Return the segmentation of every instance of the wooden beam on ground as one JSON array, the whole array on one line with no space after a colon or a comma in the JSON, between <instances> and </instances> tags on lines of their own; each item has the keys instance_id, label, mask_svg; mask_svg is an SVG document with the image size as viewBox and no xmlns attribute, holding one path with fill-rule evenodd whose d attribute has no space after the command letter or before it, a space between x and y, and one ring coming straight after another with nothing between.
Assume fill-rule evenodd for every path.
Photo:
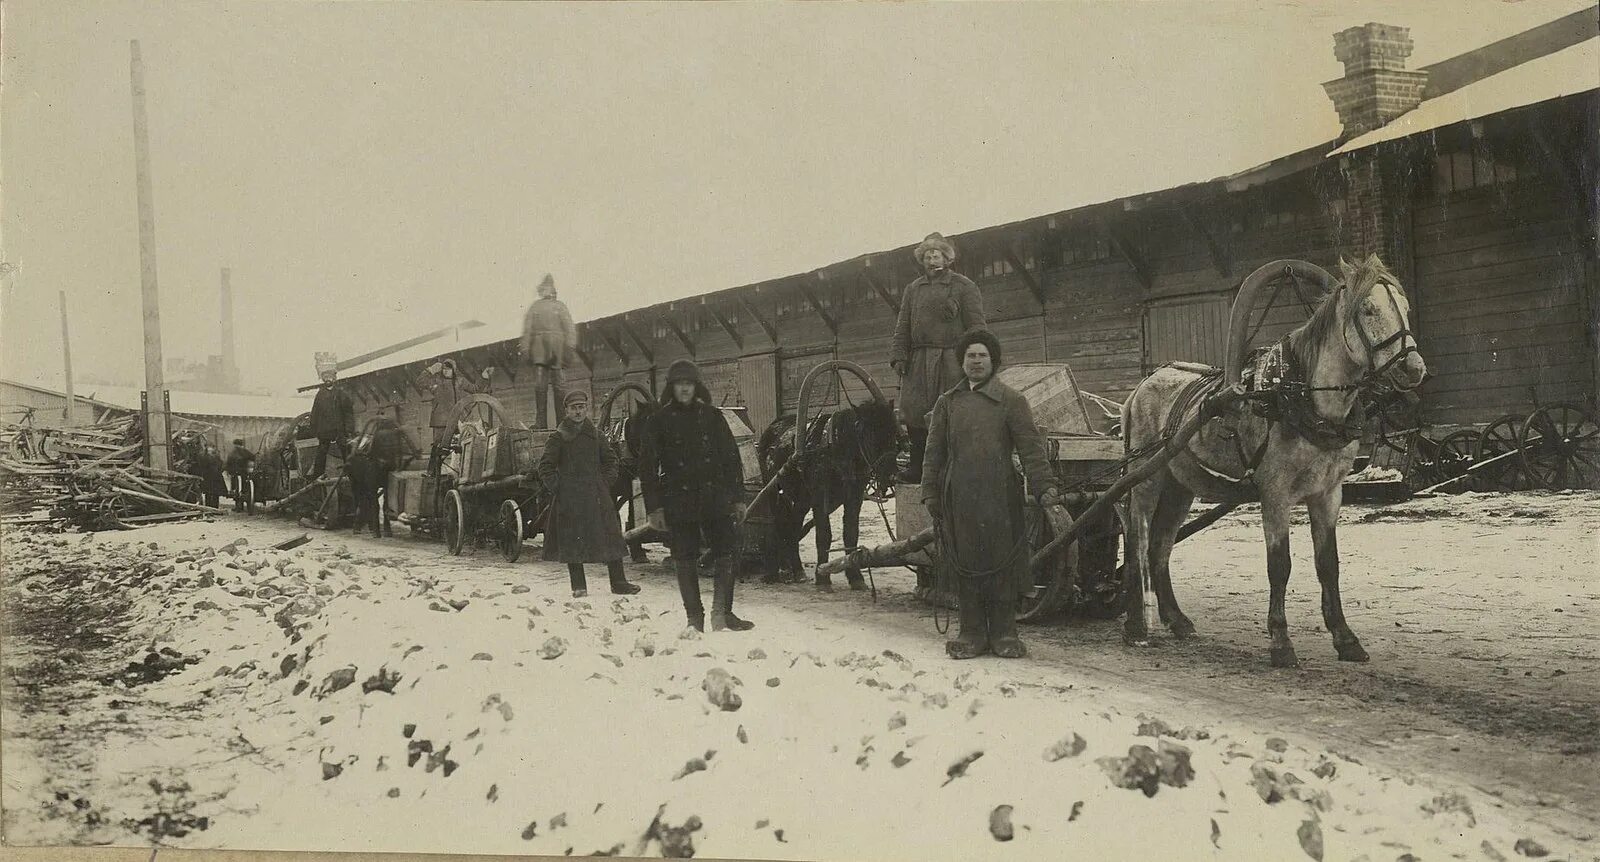
<instances>
[{"instance_id":1,"label":"wooden beam on ground","mask_svg":"<svg viewBox=\"0 0 1600 862\"><path fill-rule=\"evenodd\" d=\"M694 342L681 327L669 309L658 312L660 318L676 336L685 347L691 359L696 357L696 348Z\"/></svg>"},{"instance_id":2,"label":"wooden beam on ground","mask_svg":"<svg viewBox=\"0 0 1600 862\"><path fill-rule=\"evenodd\" d=\"M738 301L743 311L758 323L767 337L775 346L778 342L777 330L774 325L769 321L744 297L740 296Z\"/></svg>"},{"instance_id":3,"label":"wooden beam on ground","mask_svg":"<svg viewBox=\"0 0 1600 862\"><path fill-rule=\"evenodd\" d=\"M800 290L813 309L822 320L832 336L838 337L838 323L821 303L813 287L812 281L808 279L800 282ZM820 283L825 278L819 271L815 278Z\"/></svg>"},{"instance_id":4,"label":"wooden beam on ground","mask_svg":"<svg viewBox=\"0 0 1600 862\"><path fill-rule=\"evenodd\" d=\"M648 364L653 366L656 362L654 352L649 343L638 334L625 315L621 319L623 330L639 349L642 356Z\"/></svg>"},{"instance_id":5,"label":"wooden beam on ground","mask_svg":"<svg viewBox=\"0 0 1600 862\"><path fill-rule=\"evenodd\" d=\"M1016 271L1021 275L1031 294L1042 308L1045 304L1045 300L1043 286L1040 277L1026 267L1016 241L1012 241L1006 244L1004 251L1006 258Z\"/></svg>"},{"instance_id":6,"label":"wooden beam on ground","mask_svg":"<svg viewBox=\"0 0 1600 862\"><path fill-rule=\"evenodd\" d=\"M1225 278L1231 278L1233 267L1231 257L1215 232L1206 226L1190 204L1182 204L1179 208L1182 218L1189 227L1202 238L1208 250L1214 267L1218 273Z\"/></svg>"},{"instance_id":7,"label":"wooden beam on ground","mask_svg":"<svg viewBox=\"0 0 1600 862\"><path fill-rule=\"evenodd\" d=\"M866 284L883 302L894 314L898 315L899 309L899 304L890 293L883 283L873 276L869 267L862 268L861 277Z\"/></svg>"},{"instance_id":8,"label":"wooden beam on ground","mask_svg":"<svg viewBox=\"0 0 1600 862\"><path fill-rule=\"evenodd\" d=\"M1115 228L1110 228L1108 232L1111 243L1125 261L1134 271L1143 288L1148 291L1152 287L1153 281L1153 275L1148 265L1132 244L1120 230Z\"/></svg>"},{"instance_id":9,"label":"wooden beam on ground","mask_svg":"<svg viewBox=\"0 0 1600 862\"><path fill-rule=\"evenodd\" d=\"M734 342L737 349L743 350L743 337L736 327L715 305L708 303L702 298L701 303Z\"/></svg>"}]
</instances>

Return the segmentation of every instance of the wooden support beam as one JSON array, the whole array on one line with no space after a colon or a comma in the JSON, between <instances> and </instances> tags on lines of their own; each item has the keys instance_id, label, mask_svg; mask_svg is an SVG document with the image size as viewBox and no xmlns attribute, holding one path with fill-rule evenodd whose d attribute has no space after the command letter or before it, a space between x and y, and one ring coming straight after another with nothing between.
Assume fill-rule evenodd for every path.
<instances>
[{"instance_id":1,"label":"wooden support beam","mask_svg":"<svg viewBox=\"0 0 1600 862\"><path fill-rule=\"evenodd\" d=\"M1016 271L1021 275L1031 294L1042 308L1045 304L1044 292L1041 277L1030 270L1025 265L1016 240L1006 244L1004 251L1006 258Z\"/></svg>"},{"instance_id":2,"label":"wooden support beam","mask_svg":"<svg viewBox=\"0 0 1600 862\"><path fill-rule=\"evenodd\" d=\"M701 303L733 341L738 349L743 350L743 338L737 327L714 305L706 302L702 298Z\"/></svg>"},{"instance_id":3,"label":"wooden support beam","mask_svg":"<svg viewBox=\"0 0 1600 862\"><path fill-rule=\"evenodd\" d=\"M680 326L669 309L658 312L660 318L677 337L685 347L691 358L697 357L695 343Z\"/></svg>"},{"instance_id":4,"label":"wooden support beam","mask_svg":"<svg viewBox=\"0 0 1600 862\"><path fill-rule=\"evenodd\" d=\"M605 328L596 324L592 329L599 334L604 342L618 357L626 369L631 359L619 340Z\"/></svg>"},{"instance_id":5,"label":"wooden support beam","mask_svg":"<svg viewBox=\"0 0 1600 862\"><path fill-rule=\"evenodd\" d=\"M1153 285L1153 276L1148 265L1132 244L1120 230L1111 227L1108 231L1110 240L1113 246L1134 271L1143 288L1148 291Z\"/></svg>"},{"instance_id":6,"label":"wooden support beam","mask_svg":"<svg viewBox=\"0 0 1600 862\"><path fill-rule=\"evenodd\" d=\"M800 282L800 290L813 309L823 321L832 336L838 337L838 324L832 316L822 305L814 289L813 284L810 279ZM825 278L819 271L816 276L816 280L819 284Z\"/></svg>"},{"instance_id":7,"label":"wooden support beam","mask_svg":"<svg viewBox=\"0 0 1600 862\"><path fill-rule=\"evenodd\" d=\"M1206 226L1190 204L1182 204L1179 208L1181 216L1190 229L1201 237L1208 249L1214 267L1219 274L1225 278L1232 278L1233 263L1227 249L1219 239L1217 234Z\"/></svg>"},{"instance_id":8,"label":"wooden support beam","mask_svg":"<svg viewBox=\"0 0 1600 862\"><path fill-rule=\"evenodd\" d=\"M888 290L871 272L870 267L862 269L861 278L865 283L883 302L894 314L898 315L899 309L899 304Z\"/></svg>"},{"instance_id":9,"label":"wooden support beam","mask_svg":"<svg viewBox=\"0 0 1600 862\"><path fill-rule=\"evenodd\" d=\"M639 349L642 356L648 364L653 366L655 362L654 352L649 343L638 334L625 315L621 319L623 330Z\"/></svg>"},{"instance_id":10,"label":"wooden support beam","mask_svg":"<svg viewBox=\"0 0 1600 862\"><path fill-rule=\"evenodd\" d=\"M775 345L779 342L776 327L769 321L744 297L740 296L738 301L743 311L759 324L767 338Z\"/></svg>"}]
</instances>

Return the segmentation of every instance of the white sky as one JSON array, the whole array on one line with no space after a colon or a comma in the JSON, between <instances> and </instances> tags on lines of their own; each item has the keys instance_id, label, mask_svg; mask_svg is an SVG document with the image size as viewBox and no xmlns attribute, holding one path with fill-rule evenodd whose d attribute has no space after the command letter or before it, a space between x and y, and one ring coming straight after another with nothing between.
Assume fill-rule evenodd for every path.
<instances>
[{"instance_id":1,"label":"white sky","mask_svg":"<svg viewBox=\"0 0 1600 862\"><path fill-rule=\"evenodd\" d=\"M1118 2L807 4L190 3L5 0L0 105L1 257L18 265L6 295L0 374L59 385L61 357L56 291L68 292L76 374L141 383L140 284L129 87L129 39L139 38L146 63L165 353L199 359L218 350L218 271L233 268L238 352L246 383L286 391L312 377L312 351L333 349L345 357L463 319L515 315L548 270L579 320L795 272L881 248L1233 172L1336 136L1337 120L1320 84L1343 74L1331 51L1333 32L1373 20L1412 28L1414 69L1588 6L1588 0L1348 2Z\"/></svg>"}]
</instances>

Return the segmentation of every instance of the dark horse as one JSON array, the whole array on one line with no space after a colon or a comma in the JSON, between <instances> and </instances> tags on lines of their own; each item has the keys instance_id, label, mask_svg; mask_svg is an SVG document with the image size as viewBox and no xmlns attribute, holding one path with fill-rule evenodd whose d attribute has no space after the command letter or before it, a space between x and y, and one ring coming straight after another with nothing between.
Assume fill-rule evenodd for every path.
<instances>
[{"instance_id":1,"label":"dark horse","mask_svg":"<svg viewBox=\"0 0 1600 862\"><path fill-rule=\"evenodd\" d=\"M806 533L805 517L813 517L818 562L827 561L832 545L831 512L844 506L843 539L846 550L857 547L861 511L869 482L885 487L893 483L899 444L892 403L876 400L816 417L808 423L805 456L784 472L771 499L772 513L773 567L765 581L803 581L803 568L799 554L799 543ZM764 481L769 481L788 464L795 449L795 416L789 414L774 421L761 435L757 449ZM859 567L845 570L852 590L866 588ZM818 573L814 580L820 591L832 591L829 575Z\"/></svg>"}]
</instances>

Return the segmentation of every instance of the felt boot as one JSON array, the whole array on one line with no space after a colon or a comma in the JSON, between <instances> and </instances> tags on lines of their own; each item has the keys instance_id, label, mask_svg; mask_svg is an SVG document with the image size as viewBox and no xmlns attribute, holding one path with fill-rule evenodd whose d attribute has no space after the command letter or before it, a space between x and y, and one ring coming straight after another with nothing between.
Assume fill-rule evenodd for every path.
<instances>
[{"instance_id":1,"label":"felt boot","mask_svg":"<svg viewBox=\"0 0 1600 862\"><path fill-rule=\"evenodd\" d=\"M1014 573L999 575L990 586L991 599L989 603L989 628L994 655L1004 658L1020 658L1026 656L1026 649L1019 637L1016 613L1018 598L1015 586Z\"/></svg>"},{"instance_id":2,"label":"felt boot","mask_svg":"<svg viewBox=\"0 0 1600 862\"><path fill-rule=\"evenodd\" d=\"M579 563L568 563L571 590L574 598L582 598L587 596L586 576L584 566Z\"/></svg>"},{"instance_id":3,"label":"felt boot","mask_svg":"<svg viewBox=\"0 0 1600 862\"><path fill-rule=\"evenodd\" d=\"M987 610L982 589L970 578L962 578L959 587L959 626L957 638L946 643L947 653L952 659L969 659L988 653L990 645Z\"/></svg>"},{"instance_id":4,"label":"felt boot","mask_svg":"<svg viewBox=\"0 0 1600 862\"><path fill-rule=\"evenodd\" d=\"M754 624L741 619L734 614L732 608L735 581L734 560L732 554L725 554L717 559L715 566L714 604L711 619L711 627L713 631L746 631L754 628Z\"/></svg>"},{"instance_id":5,"label":"felt boot","mask_svg":"<svg viewBox=\"0 0 1600 862\"><path fill-rule=\"evenodd\" d=\"M698 565L694 558L685 560L681 559L675 560L676 576L686 614L687 625L700 631L704 631L705 615L700 592Z\"/></svg>"},{"instance_id":6,"label":"felt boot","mask_svg":"<svg viewBox=\"0 0 1600 862\"><path fill-rule=\"evenodd\" d=\"M629 582L625 575L622 562L619 560L608 563L608 570L611 592L618 595L628 595L637 594L641 588L637 585Z\"/></svg>"}]
</instances>

